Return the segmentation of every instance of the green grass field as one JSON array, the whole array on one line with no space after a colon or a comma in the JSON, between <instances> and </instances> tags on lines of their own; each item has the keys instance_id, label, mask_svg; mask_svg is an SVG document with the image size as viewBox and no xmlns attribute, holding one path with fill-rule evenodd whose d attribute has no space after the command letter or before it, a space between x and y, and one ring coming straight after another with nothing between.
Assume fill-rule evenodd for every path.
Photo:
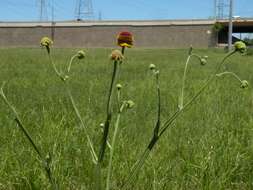
<instances>
[{"instance_id":1,"label":"green grass field","mask_svg":"<svg viewBox=\"0 0 253 190\"><path fill-rule=\"evenodd\" d=\"M224 76L216 79L188 110L180 116L157 144L135 182L129 189L144 190L158 190L223 189L240 190L253 189L253 96L252 85L247 89L240 89L240 83L229 76ZM63 85L54 73L44 49L0 49L0 82L6 81L5 92L9 100L16 108L23 122L43 152L51 152L52 160L53 174L60 186L61 190L66 189L91 190L94 180L94 166L92 162L84 131L80 126ZM123 85L122 96L126 99L132 99L135 103L135 107L123 114L120 126L119 139L116 148L113 162L112 189L118 190L151 138L156 117L156 105L157 99L154 78L148 69L150 63L156 64L160 71L162 107L162 122L175 112L177 106L184 66L188 50L144 49L127 49L125 61L122 66L119 82ZM0 101L0 190L19 189L49 189L49 184L37 155L23 135L14 120L14 116L4 102ZM102 133L99 124L105 120L106 114L106 102L113 64L107 59L112 49L89 49L85 59L74 63L70 77L71 89L74 98L78 104L78 108L92 135L96 150L98 151ZM188 70L185 95L187 101L196 92L214 70L218 62L226 54L221 50L209 49L211 50L193 50L197 53L209 56L207 66L201 66L197 60L192 61ZM253 57L236 54L227 61L227 69L234 72L253 85ZM53 49L52 54L58 68L66 68L70 57L77 51L72 49ZM107 159L109 155L107 151L103 172L106 178Z\"/></svg>"}]
</instances>

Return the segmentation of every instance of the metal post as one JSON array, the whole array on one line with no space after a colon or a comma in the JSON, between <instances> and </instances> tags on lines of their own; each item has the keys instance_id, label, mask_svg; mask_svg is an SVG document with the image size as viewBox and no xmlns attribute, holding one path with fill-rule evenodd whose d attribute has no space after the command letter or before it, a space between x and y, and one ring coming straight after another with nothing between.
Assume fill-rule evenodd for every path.
<instances>
[{"instance_id":1,"label":"metal post","mask_svg":"<svg viewBox=\"0 0 253 190\"><path fill-rule=\"evenodd\" d=\"M214 0L214 19L216 22L217 18L217 0Z\"/></svg>"},{"instance_id":2,"label":"metal post","mask_svg":"<svg viewBox=\"0 0 253 190\"><path fill-rule=\"evenodd\" d=\"M228 39L228 50L230 51L232 48L232 39L233 25L233 0L230 0L230 4L229 19L229 24Z\"/></svg>"},{"instance_id":3,"label":"metal post","mask_svg":"<svg viewBox=\"0 0 253 190\"><path fill-rule=\"evenodd\" d=\"M51 0L51 7L52 5L51 9L52 7L51 12L52 10L51 15L52 13L51 17L52 21L51 19L51 38L54 42L55 33L55 29L54 14L54 0Z\"/></svg>"}]
</instances>

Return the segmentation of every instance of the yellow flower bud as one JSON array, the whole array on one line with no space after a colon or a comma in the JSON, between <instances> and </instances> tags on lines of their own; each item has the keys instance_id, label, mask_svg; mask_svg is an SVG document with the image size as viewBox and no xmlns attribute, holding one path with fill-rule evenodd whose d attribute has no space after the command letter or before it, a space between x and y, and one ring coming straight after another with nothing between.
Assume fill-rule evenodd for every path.
<instances>
[{"instance_id":1,"label":"yellow flower bud","mask_svg":"<svg viewBox=\"0 0 253 190\"><path fill-rule=\"evenodd\" d=\"M46 37L43 37L40 42L41 46L48 47L52 45L53 43L53 42L50 38Z\"/></svg>"},{"instance_id":2,"label":"yellow flower bud","mask_svg":"<svg viewBox=\"0 0 253 190\"><path fill-rule=\"evenodd\" d=\"M246 46L244 42L240 41L236 42L234 45L235 51L239 51L241 53L245 53L246 51Z\"/></svg>"},{"instance_id":3,"label":"yellow flower bud","mask_svg":"<svg viewBox=\"0 0 253 190\"><path fill-rule=\"evenodd\" d=\"M117 61L121 61L124 57L121 52L122 51L117 50L113 50L110 56L111 60Z\"/></svg>"}]
</instances>

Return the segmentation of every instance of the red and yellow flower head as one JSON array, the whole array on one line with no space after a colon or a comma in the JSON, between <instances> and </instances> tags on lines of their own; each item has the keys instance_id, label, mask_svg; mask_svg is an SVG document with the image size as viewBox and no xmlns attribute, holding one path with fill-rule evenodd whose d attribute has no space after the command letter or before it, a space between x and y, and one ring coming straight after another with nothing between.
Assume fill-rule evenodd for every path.
<instances>
[{"instance_id":1,"label":"red and yellow flower head","mask_svg":"<svg viewBox=\"0 0 253 190\"><path fill-rule=\"evenodd\" d=\"M117 44L122 47L126 47L131 48L133 45L133 35L129 32L120 32L117 37Z\"/></svg>"}]
</instances>

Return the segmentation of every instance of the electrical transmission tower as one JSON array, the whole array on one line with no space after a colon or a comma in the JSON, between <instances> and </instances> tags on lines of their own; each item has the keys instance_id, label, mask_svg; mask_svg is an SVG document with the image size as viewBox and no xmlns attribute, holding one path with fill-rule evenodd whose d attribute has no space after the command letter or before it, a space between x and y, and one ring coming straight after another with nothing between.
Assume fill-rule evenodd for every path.
<instances>
[{"instance_id":1,"label":"electrical transmission tower","mask_svg":"<svg viewBox=\"0 0 253 190\"><path fill-rule=\"evenodd\" d=\"M214 0L215 4L215 18L218 19L225 19L229 18L229 4L230 6L229 0Z\"/></svg>"},{"instance_id":2,"label":"electrical transmission tower","mask_svg":"<svg viewBox=\"0 0 253 190\"><path fill-rule=\"evenodd\" d=\"M75 15L77 20L92 20L94 19L94 15L92 3L92 0L76 0L76 6Z\"/></svg>"},{"instance_id":3,"label":"electrical transmission tower","mask_svg":"<svg viewBox=\"0 0 253 190\"><path fill-rule=\"evenodd\" d=\"M48 17L47 19L47 13L46 0L38 0L39 10L39 20L42 21L47 21Z\"/></svg>"}]
</instances>

